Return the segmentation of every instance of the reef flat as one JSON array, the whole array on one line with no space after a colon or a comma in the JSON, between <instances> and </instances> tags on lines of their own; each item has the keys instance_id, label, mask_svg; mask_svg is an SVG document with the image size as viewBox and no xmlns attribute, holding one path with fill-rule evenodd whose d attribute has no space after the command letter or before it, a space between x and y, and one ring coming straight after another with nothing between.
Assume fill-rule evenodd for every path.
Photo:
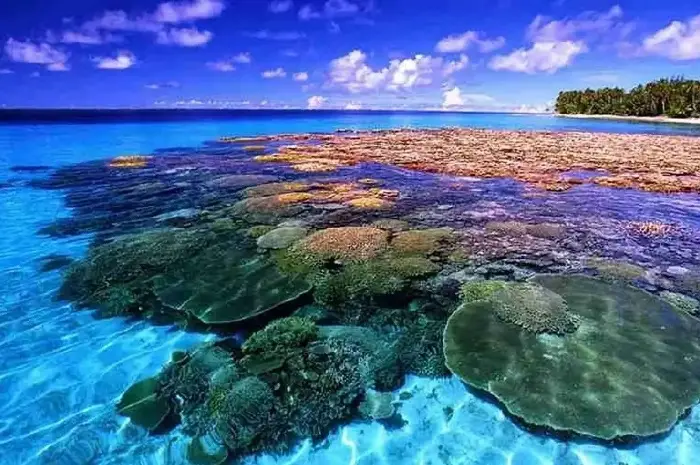
<instances>
[{"instance_id":1,"label":"reef flat","mask_svg":"<svg viewBox=\"0 0 700 465\"><path fill-rule=\"evenodd\" d=\"M563 132L509 131L472 129L442 129L438 130L397 130L354 132L332 135L303 135L294 137L295 145L281 147L275 155L258 157L260 161L289 162L303 170L313 171L314 163L318 171L365 162L385 163L409 169L460 176L513 178L549 190L564 190L583 182L592 182L604 186L640 189L657 192L700 192L700 139L694 137ZM584 180L570 173L579 170L592 171L593 175Z\"/></svg>"},{"instance_id":2,"label":"reef flat","mask_svg":"<svg viewBox=\"0 0 700 465\"><path fill-rule=\"evenodd\" d=\"M472 387L492 393L504 411L525 424L607 441L664 434L700 397L700 207L694 185L700 144L691 138L659 138L638 147L647 136L457 130L399 131L226 138L197 148L128 155L62 167L30 182L33 188L63 190L74 215L43 226L40 233L57 237L93 233L92 244L83 260L56 263L65 270L58 298L98 311L102 317L137 318L217 335L217 339L185 352L175 352L162 371L135 383L114 407L133 424L155 434L177 427L191 439L186 453L193 464L215 464L265 453L285 453L308 439L317 443L350 422L379 422L388 429L404 427L393 393L412 376L434 378L454 376ZM674 147L689 154L686 160L661 155ZM644 163L621 151L634 148L647 154ZM691 187L674 190L660 186L681 180ZM633 179L626 187L602 179Z\"/></svg>"}]
</instances>

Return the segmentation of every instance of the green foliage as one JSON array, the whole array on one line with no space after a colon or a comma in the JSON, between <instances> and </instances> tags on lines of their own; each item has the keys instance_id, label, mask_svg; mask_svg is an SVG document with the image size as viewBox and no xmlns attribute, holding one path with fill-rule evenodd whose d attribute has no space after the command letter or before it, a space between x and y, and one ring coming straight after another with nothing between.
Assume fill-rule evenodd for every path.
<instances>
[{"instance_id":1,"label":"green foliage","mask_svg":"<svg viewBox=\"0 0 700 465\"><path fill-rule=\"evenodd\" d=\"M561 114L583 114L641 116L665 116L681 118L700 116L700 81L685 79L681 77L668 78L662 79L638 86L626 92L623 88L614 88L588 89L581 91L568 91L560 92L555 105L556 111Z\"/></svg>"},{"instance_id":2,"label":"green foliage","mask_svg":"<svg viewBox=\"0 0 700 465\"><path fill-rule=\"evenodd\" d=\"M273 321L264 328L264 329L252 334L243 345L243 353L247 355L284 351L299 348L304 346L315 339L318 333L318 329L315 323L309 319L297 317L288 317Z\"/></svg>"}]
</instances>

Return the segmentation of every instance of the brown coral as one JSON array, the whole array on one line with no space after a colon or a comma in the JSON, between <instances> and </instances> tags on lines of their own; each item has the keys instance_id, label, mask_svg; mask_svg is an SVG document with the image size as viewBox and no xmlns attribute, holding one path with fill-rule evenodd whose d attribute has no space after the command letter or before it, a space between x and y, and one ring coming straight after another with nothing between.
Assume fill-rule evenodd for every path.
<instances>
[{"instance_id":1,"label":"brown coral","mask_svg":"<svg viewBox=\"0 0 700 465\"><path fill-rule=\"evenodd\" d=\"M147 165L148 161L151 157L139 155L126 155L124 156L119 156L114 158L109 162L108 166L114 168L141 168Z\"/></svg>"},{"instance_id":2,"label":"brown coral","mask_svg":"<svg viewBox=\"0 0 700 465\"><path fill-rule=\"evenodd\" d=\"M429 256L437 253L445 244L454 240L454 235L453 231L447 228L438 228L434 229L412 230L397 233L391 243L392 250L399 255L406 255Z\"/></svg>"},{"instance_id":3,"label":"brown coral","mask_svg":"<svg viewBox=\"0 0 700 465\"><path fill-rule=\"evenodd\" d=\"M627 224L627 228L631 233L645 237L650 238L662 237L667 236L673 233L675 229L673 225L652 221L634 221Z\"/></svg>"},{"instance_id":4,"label":"brown coral","mask_svg":"<svg viewBox=\"0 0 700 465\"><path fill-rule=\"evenodd\" d=\"M388 233L378 228L366 227L342 227L338 228L330 228L318 231L304 239L295 246L297 250L326 259L331 259L344 261L349 260L367 260L377 257L388 246Z\"/></svg>"},{"instance_id":5,"label":"brown coral","mask_svg":"<svg viewBox=\"0 0 700 465\"><path fill-rule=\"evenodd\" d=\"M620 188L635 188L658 192L700 192L700 139L693 137L631 134L614 134L563 132L507 131L474 129L408 130L408 129L288 137L293 142L313 141L314 145L292 145L281 148L276 156L265 160L302 163L306 160L330 162L337 166L348 166L364 162L378 162L421 171L485 178L500 177L513 178L546 190L560 191L585 182ZM599 171L605 175L582 180L566 175L573 170Z\"/></svg>"}]
</instances>

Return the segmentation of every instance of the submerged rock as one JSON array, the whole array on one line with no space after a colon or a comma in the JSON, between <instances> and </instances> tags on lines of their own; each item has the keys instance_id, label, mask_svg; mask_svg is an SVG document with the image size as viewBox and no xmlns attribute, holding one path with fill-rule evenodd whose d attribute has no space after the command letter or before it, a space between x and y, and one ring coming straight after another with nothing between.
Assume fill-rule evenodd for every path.
<instances>
[{"instance_id":1,"label":"submerged rock","mask_svg":"<svg viewBox=\"0 0 700 465\"><path fill-rule=\"evenodd\" d=\"M657 297L619 282L606 282L581 276L540 275L533 282L561 296L580 320L579 330L559 336L536 334L499 318L493 298L464 304L451 316L445 329L443 342L446 363L449 369L469 385L486 390L498 398L509 412L529 423L606 439L627 436L647 436L665 432L673 426L680 415L700 399L700 344L698 338L700 323Z\"/></svg>"}]
</instances>

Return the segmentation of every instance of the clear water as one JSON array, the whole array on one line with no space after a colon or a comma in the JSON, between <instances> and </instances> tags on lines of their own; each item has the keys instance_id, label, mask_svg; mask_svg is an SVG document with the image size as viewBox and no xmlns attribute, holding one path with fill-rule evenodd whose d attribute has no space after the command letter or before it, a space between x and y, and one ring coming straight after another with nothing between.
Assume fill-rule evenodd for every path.
<instances>
[{"instance_id":1,"label":"clear water","mask_svg":"<svg viewBox=\"0 0 700 465\"><path fill-rule=\"evenodd\" d=\"M566 119L542 116L456 114L336 114L317 116L312 114L270 115L264 119L240 117L224 121L148 122L83 124L0 125L0 296L0 464L184 464L184 439L176 432L162 436L150 436L115 413L114 404L129 384L158 372L174 350L185 349L210 337L127 319L96 319L91 311L78 311L52 298L60 282L60 272L39 273L39 259L53 253L79 257L85 253L90 236L56 239L36 235L38 229L55 218L70 215L60 192L30 189L23 182L42 173L15 173L8 169L16 165L47 165L52 167L129 153L151 153L163 148L194 147L220 136L329 131L342 128L366 128L464 126L517 129L700 134L694 127ZM354 423L335 432L321 448L302 443L293 454L282 457L263 456L247 459L250 464L567 464L693 464L700 455L700 412L696 408L665 436L630 446L612 446L578 440L569 442L527 432L507 419L498 407L476 397L456 380L431 380L409 377L401 391L410 391L414 396L402 402L401 413L408 424L401 429L389 431L377 423ZM684 196L665 201L642 196L618 206L611 200L607 205L612 212L635 203L646 216L670 214L691 225L697 224L700 204L695 196ZM593 208L585 196L544 201L544 211L569 200ZM448 419L443 408L452 407L455 413Z\"/></svg>"}]
</instances>

